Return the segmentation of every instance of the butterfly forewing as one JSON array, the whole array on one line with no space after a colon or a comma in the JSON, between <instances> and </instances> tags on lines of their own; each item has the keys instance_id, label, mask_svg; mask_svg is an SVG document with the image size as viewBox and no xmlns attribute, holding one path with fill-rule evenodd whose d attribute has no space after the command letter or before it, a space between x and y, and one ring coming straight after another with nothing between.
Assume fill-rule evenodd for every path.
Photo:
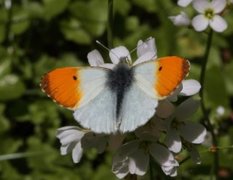
<instances>
[{"instance_id":1,"label":"butterfly forewing","mask_svg":"<svg viewBox=\"0 0 233 180\"><path fill-rule=\"evenodd\" d=\"M155 73L156 79L155 86L154 86L156 91L160 98L162 98L166 97L172 93L186 76L188 74L190 66L188 61L182 58L174 56L168 56L170 57L165 57L161 58L156 61L156 67L157 69Z\"/></svg>"},{"instance_id":2,"label":"butterfly forewing","mask_svg":"<svg viewBox=\"0 0 233 180\"><path fill-rule=\"evenodd\" d=\"M153 98L160 99L162 99L168 96L179 86L181 82L189 72L189 62L186 60L182 58L174 56L167 56L169 57L164 57L159 59L146 62L139 64L134 67L135 74L135 78L138 86L142 89L143 89L145 93Z\"/></svg>"},{"instance_id":3,"label":"butterfly forewing","mask_svg":"<svg viewBox=\"0 0 233 180\"><path fill-rule=\"evenodd\" d=\"M40 84L43 91L56 102L61 105L67 108L72 109L78 104L83 95L83 94L80 88L80 82L79 73L80 69L75 67L65 67L67 68L62 68L56 69L46 74L42 77L41 84Z\"/></svg>"},{"instance_id":4,"label":"butterfly forewing","mask_svg":"<svg viewBox=\"0 0 233 180\"><path fill-rule=\"evenodd\" d=\"M106 75L108 71L102 68L96 68L86 67L82 68L78 67L68 67L56 69L48 73L43 76L41 82L41 86L42 90L46 92L48 96L52 98L56 102L61 105L67 108L74 110L86 104L98 95L103 89L106 82Z\"/></svg>"}]
</instances>

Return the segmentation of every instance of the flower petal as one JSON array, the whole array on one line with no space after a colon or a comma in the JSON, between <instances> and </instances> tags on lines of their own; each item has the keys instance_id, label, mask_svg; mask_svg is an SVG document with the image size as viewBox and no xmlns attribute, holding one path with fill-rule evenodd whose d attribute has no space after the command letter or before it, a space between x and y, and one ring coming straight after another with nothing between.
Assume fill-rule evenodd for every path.
<instances>
[{"instance_id":1,"label":"flower petal","mask_svg":"<svg viewBox=\"0 0 233 180\"><path fill-rule=\"evenodd\" d=\"M213 30L217 32L223 32L228 26L226 22L221 16L217 15L216 14L210 22L210 25Z\"/></svg>"},{"instance_id":2,"label":"flower petal","mask_svg":"<svg viewBox=\"0 0 233 180\"><path fill-rule=\"evenodd\" d=\"M99 65L99 67L103 67L109 69L113 69L115 66L115 64L107 63L103 63L105 64Z\"/></svg>"},{"instance_id":3,"label":"flower petal","mask_svg":"<svg viewBox=\"0 0 233 180\"><path fill-rule=\"evenodd\" d=\"M129 172L129 168L128 167L129 161L128 157L123 154L118 153L114 156L113 161L112 168L112 172L120 179L124 178Z\"/></svg>"},{"instance_id":4,"label":"flower petal","mask_svg":"<svg viewBox=\"0 0 233 180\"><path fill-rule=\"evenodd\" d=\"M176 102L178 100L178 96L180 93L183 87L182 84L182 82L175 90L167 99L172 102Z\"/></svg>"},{"instance_id":5,"label":"flower petal","mask_svg":"<svg viewBox=\"0 0 233 180\"><path fill-rule=\"evenodd\" d=\"M190 80L183 80L182 83L183 88L182 89L180 93L180 95L186 96L190 96L198 93L201 87L200 83L197 81L193 79L188 79Z\"/></svg>"},{"instance_id":6,"label":"flower petal","mask_svg":"<svg viewBox=\"0 0 233 180\"><path fill-rule=\"evenodd\" d=\"M169 18L175 26L188 26L190 24L190 20L188 16L185 12L182 11L181 13L175 16L169 16Z\"/></svg>"},{"instance_id":7,"label":"flower petal","mask_svg":"<svg viewBox=\"0 0 233 180\"><path fill-rule=\"evenodd\" d=\"M157 58L156 54L152 52L146 52L146 53L139 57L133 64L133 66L134 66L141 63L151 60L153 60Z\"/></svg>"},{"instance_id":8,"label":"flower petal","mask_svg":"<svg viewBox=\"0 0 233 180\"><path fill-rule=\"evenodd\" d=\"M60 143L63 145L66 145L74 141L76 142L81 140L81 139L84 135L86 133L74 131L72 133L68 135L63 137L63 138L60 139Z\"/></svg>"},{"instance_id":9,"label":"flower petal","mask_svg":"<svg viewBox=\"0 0 233 180\"><path fill-rule=\"evenodd\" d=\"M203 142L205 139L205 135L206 137L207 132L204 126L200 124L191 122L186 122L186 123L181 126L180 126L179 130L182 137L186 140L190 142L195 144L199 144Z\"/></svg>"},{"instance_id":10,"label":"flower petal","mask_svg":"<svg viewBox=\"0 0 233 180\"><path fill-rule=\"evenodd\" d=\"M118 150L113 158L112 170L115 175L119 178L122 178L126 176L129 172L128 166L129 164L129 154L133 153L135 151L139 148L139 140L133 140L121 146Z\"/></svg>"},{"instance_id":11,"label":"flower petal","mask_svg":"<svg viewBox=\"0 0 233 180\"><path fill-rule=\"evenodd\" d=\"M102 56L99 52L98 50L94 50L90 52L89 52L87 56L89 64L91 65L89 66L99 66L105 63L104 62L104 61Z\"/></svg>"},{"instance_id":12,"label":"flower petal","mask_svg":"<svg viewBox=\"0 0 233 180\"><path fill-rule=\"evenodd\" d=\"M208 19L204 17L206 16L203 15L202 14L195 16L192 20L192 25L197 32L202 31L206 29L209 23Z\"/></svg>"},{"instance_id":13,"label":"flower petal","mask_svg":"<svg viewBox=\"0 0 233 180\"><path fill-rule=\"evenodd\" d=\"M69 143L68 145L64 145L63 147L63 144L60 148L61 155L66 155L71 151L68 151Z\"/></svg>"},{"instance_id":14,"label":"flower petal","mask_svg":"<svg viewBox=\"0 0 233 180\"><path fill-rule=\"evenodd\" d=\"M182 7L185 7L189 5L192 1L193 0L178 0L177 4Z\"/></svg>"},{"instance_id":15,"label":"flower petal","mask_svg":"<svg viewBox=\"0 0 233 180\"><path fill-rule=\"evenodd\" d=\"M169 165L173 163L171 161L175 160L174 159L174 158L171 152L165 147L161 145L156 143L152 143L151 145L150 143L149 149L150 153L157 162L161 165Z\"/></svg>"},{"instance_id":16,"label":"flower petal","mask_svg":"<svg viewBox=\"0 0 233 180\"><path fill-rule=\"evenodd\" d=\"M152 54L151 58L149 59L148 60L152 59L153 57L157 57L157 51L155 41L155 39L151 37L150 37L144 42L141 40L138 41L137 48L137 56L140 57L149 52Z\"/></svg>"},{"instance_id":17,"label":"flower petal","mask_svg":"<svg viewBox=\"0 0 233 180\"><path fill-rule=\"evenodd\" d=\"M147 170L149 162L149 155L145 153L146 152L142 149L137 149L137 150L133 152L133 153L129 155L129 172L132 174L136 174L141 176L145 174Z\"/></svg>"},{"instance_id":18,"label":"flower petal","mask_svg":"<svg viewBox=\"0 0 233 180\"><path fill-rule=\"evenodd\" d=\"M211 6L214 10L214 14L215 12L216 14L222 12L226 6L227 5L227 1L225 0L212 0L211 5Z\"/></svg>"},{"instance_id":19,"label":"flower petal","mask_svg":"<svg viewBox=\"0 0 233 180\"><path fill-rule=\"evenodd\" d=\"M96 148L98 152L99 153L105 152L104 151L105 149L107 144L107 140L108 140L106 136L99 134L101 135L91 133L87 133L82 139L81 141L83 149Z\"/></svg>"},{"instance_id":20,"label":"flower petal","mask_svg":"<svg viewBox=\"0 0 233 180\"><path fill-rule=\"evenodd\" d=\"M162 169L165 174L170 176L173 177L177 176L177 168L179 165L179 163L175 160L173 160L171 165L165 165L161 166Z\"/></svg>"},{"instance_id":21,"label":"flower petal","mask_svg":"<svg viewBox=\"0 0 233 180\"><path fill-rule=\"evenodd\" d=\"M77 143L72 152L72 158L74 163L79 163L83 154L83 150L81 146L81 145L80 141L79 143Z\"/></svg>"},{"instance_id":22,"label":"flower petal","mask_svg":"<svg viewBox=\"0 0 233 180\"><path fill-rule=\"evenodd\" d=\"M164 101L160 101L158 106L157 108L156 115L160 117L161 118L167 118L173 114L175 109L174 105L170 102L167 100L162 100Z\"/></svg>"},{"instance_id":23,"label":"flower petal","mask_svg":"<svg viewBox=\"0 0 233 180\"><path fill-rule=\"evenodd\" d=\"M60 139L60 140L74 134L78 137L81 137L78 139L81 139L85 133L76 129L69 129L62 131L58 130L56 137Z\"/></svg>"},{"instance_id":24,"label":"flower petal","mask_svg":"<svg viewBox=\"0 0 233 180\"><path fill-rule=\"evenodd\" d=\"M196 10L200 13L204 13L205 10L212 7L211 6L211 5L209 1L207 0L194 0L193 2L193 6L195 10Z\"/></svg>"},{"instance_id":25,"label":"flower petal","mask_svg":"<svg viewBox=\"0 0 233 180\"><path fill-rule=\"evenodd\" d=\"M170 128L167 133L167 135L165 139L165 143L170 151L175 152L173 153L177 153L181 151L182 146L180 137L175 129L171 128Z\"/></svg>"},{"instance_id":26,"label":"flower petal","mask_svg":"<svg viewBox=\"0 0 233 180\"><path fill-rule=\"evenodd\" d=\"M183 121L185 120L196 112L200 104L200 101L199 100L195 100L191 97L189 98L184 101L176 108L175 115L178 120Z\"/></svg>"},{"instance_id":27,"label":"flower petal","mask_svg":"<svg viewBox=\"0 0 233 180\"><path fill-rule=\"evenodd\" d=\"M127 48L123 46L118 46L120 47L117 47L113 49L110 50L109 55L111 60L113 64L118 64L122 58L124 58L122 59L126 58L131 61L130 53L129 52Z\"/></svg>"}]
</instances>

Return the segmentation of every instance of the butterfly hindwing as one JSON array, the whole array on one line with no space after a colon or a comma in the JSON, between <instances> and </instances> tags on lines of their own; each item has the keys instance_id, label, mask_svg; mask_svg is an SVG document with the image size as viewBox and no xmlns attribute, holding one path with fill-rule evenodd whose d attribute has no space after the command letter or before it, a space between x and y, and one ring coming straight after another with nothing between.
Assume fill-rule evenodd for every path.
<instances>
[{"instance_id":1,"label":"butterfly hindwing","mask_svg":"<svg viewBox=\"0 0 233 180\"><path fill-rule=\"evenodd\" d=\"M158 104L158 100L151 97L146 94L145 93L142 89L138 87L136 83L134 82L129 89L125 92L124 99L122 103L121 113L120 113L119 117L118 122L120 122L119 129L119 131L123 132L129 132L134 130L138 127L144 124L153 116L155 112L155 108L156 108Z\"/></svg>"},{"instance_id":2,"label":"butterfly hindwing","mask_svg":"<svg viewBox=\"0 0 233 180\"><path fill-rule=\"evenodd\" d=\"M76 109L74 112L74 117L83 127L88 128L92 130L97 133L112 133L117 131L117 127L116 122L117 124L116 113L116 94L111 91L108 87L104 87L106 88L102 91L86 105Z\"/></svg>"}]
</instances>

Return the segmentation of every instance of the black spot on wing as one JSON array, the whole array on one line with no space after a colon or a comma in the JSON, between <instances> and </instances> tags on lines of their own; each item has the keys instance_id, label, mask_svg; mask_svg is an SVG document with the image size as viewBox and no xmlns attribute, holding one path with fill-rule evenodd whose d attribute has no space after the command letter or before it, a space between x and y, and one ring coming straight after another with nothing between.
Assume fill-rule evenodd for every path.
<instances>
[{"instance_id":1,"label":"black spot on wing","mask_svg":"<svg viewBox=\"0 0 233 180\"><path fill-rule=\"evenodd\" d=\"M77 80L77 76L73 76L73 80Z\"/></svg>"}]
</instances>

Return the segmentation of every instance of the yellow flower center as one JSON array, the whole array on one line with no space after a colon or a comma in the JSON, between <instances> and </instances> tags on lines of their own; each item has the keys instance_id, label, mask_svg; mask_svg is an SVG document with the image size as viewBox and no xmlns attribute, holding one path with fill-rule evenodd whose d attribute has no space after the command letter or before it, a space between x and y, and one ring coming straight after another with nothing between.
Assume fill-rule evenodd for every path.
<instances>
[{"instance_id":1,"label":"yellow flower center","mask_svg":"<svg viewBox=\"0 0 233 180\"><path fill-rule=\"evenodd\" d=\"M212 19L214 17L214 13L213 9L206 9L204 13L204 16L209 19Z\"/></svg>"}]
</instances>

